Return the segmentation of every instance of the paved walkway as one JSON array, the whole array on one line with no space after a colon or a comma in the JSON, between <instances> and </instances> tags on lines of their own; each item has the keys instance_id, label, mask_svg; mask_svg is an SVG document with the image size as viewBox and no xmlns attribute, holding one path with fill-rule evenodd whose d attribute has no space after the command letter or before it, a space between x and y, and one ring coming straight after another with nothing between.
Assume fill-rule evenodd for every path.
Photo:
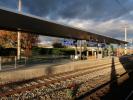
<instances>
[{"instance_id":1,"label":"paved walkway","mask_svg":"<svg viewBox=\"0 0 133 100\"><path fill-rule=\"evenodd\" d=\"M3 70L5 71L0 72L0 82L3 83L13 81L17 81L29 79L38 77L49 74L55 74L65 72L71 71L79 69L86 68L102 64L107 63L111 63L112 61L112 59L110 58L103 58L105 59L95 60L87 60L75 61L65 60L61 60L56 62L46 63L40 64L36 64L25 66L18 67L17 69L7 70ZM116 59L117 62L118 60L118 58L114 58Z\"/></svg>"}]
</instances>

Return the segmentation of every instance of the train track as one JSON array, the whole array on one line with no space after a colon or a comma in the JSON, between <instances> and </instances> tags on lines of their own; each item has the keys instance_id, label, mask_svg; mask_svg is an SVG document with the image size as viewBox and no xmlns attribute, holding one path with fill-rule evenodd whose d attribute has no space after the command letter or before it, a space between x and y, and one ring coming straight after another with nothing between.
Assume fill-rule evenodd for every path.
<instances>
[{"instance_id":1,"label":"train track","mask_svg":"<svg viewBox=\"0 0 133 100\"><path fill-rule=\"evenodd\" d=\"M111 64L112 63L105 63L103 64L87 68L81 69L74 71L49 76L50 77L45 76L38 78L30 80L28 80L21 82L17 82L5 84L1 84L0 87L0 98L3 99L18 98L22 96L22 98L29 99L39 99L43 98L44 99L43 97L45 94L45 99L49 99L48 98L47 94L55 92L58 94L58 91L66 91L64 92L74 90L75 87L78 86L84 87L84 84L88 85L89 88L93 89L101 84L102 84L107 80L104 75L98 76L93 74L95 74L99 72L97 71L102 72L104 69L105 71L110 68ZM87 91L78 90L77 94L74 94L76 95L72 97L79 97L80 95L85 93ZM120 62L115 62L115 66L117 66L121 64ZM95 81L96 83L96 80L100 82L94 84ZM102 80L98 80L100 79L98 77L103 78ZM93 86L90 85L91 81L93 84ZM93 76L93 80L90 76L90 75ZM39 94L37 94L37 92L42 92ZM53 98L57 96L56 94ZM66 95L67 94L62 94L62 95ZM50 98L52 98L52 97L48 97Z\"/></svg>"},{"instance_id":2,"label":"train track","mask_svg":"<svg viewBox=\"0 0 133 100\"><path fill-rule=\"evenodd\" d=\"M115 100L117 98L118 100L118 97L122 99L119 100L125 100L123 99L128 100L129 99L133 92L132 93L132 90L130 94L126 96L126 94L123 95L122 93L124 92L125 94L125 90L118 90L119 88L123 86L124 88L123 84L127 79L128 81L129 82L129 78L132 78L129 76L132 72L133 74L133 70L131 69L129 70L128 70L125 72L118 75L120 76L112 80L110 80L104 83L90 91L86 92L75 99L78 100ZM132 65L133 63L129 61L130 62L123 63L123 66L130 65L128 64ZM115 92L118 91L119 91L119 94ZM131 83L127 83L129 84ZM127 90L126 92L128 92Z\"/></svg>"},{"instance_id":3,"label":"train track","mask_svg":"<svg viewBox=\"0 0 133 100\"><path fill-rule=\"evenodd\" d=\"M85 93L77 98L75 99L79 100L77 99L82 100L82 99L89 100L100 100L101 97L104 96L111 91L111 85L119 85L121 83L118 83L116 84L116 81L121 81L121 82L128 79L128 73L125 73L121 74L119 78L116 79L118 80L109 81L103 84L98 87L97 87L91 91Z\"/></svg>"}]
</instances>

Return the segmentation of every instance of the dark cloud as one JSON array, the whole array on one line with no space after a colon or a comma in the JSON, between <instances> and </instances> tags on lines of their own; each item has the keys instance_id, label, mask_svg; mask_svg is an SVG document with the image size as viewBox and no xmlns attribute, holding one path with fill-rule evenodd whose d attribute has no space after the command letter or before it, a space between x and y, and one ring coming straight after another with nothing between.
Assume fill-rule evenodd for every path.
<instances>
[{"instance_id":1,"label":"dark cloud","mask_svg":"<svg viewBox=\"0 0 133 100\"><path fill-rule=\"evenodd\" d=\"M89 29L93 30L97 30L96 33L98 33L98 31L102 33L102 31L99 31L104 29L104 25L103 26L100 24L98 23L105 23L110 20L116 20L111 23L105 25L106 26L113 23L117 23L112 25L115 25L121 21L118 20L123 20L127 22L130 22L130 24L133 24L132 17L133 19L133 8L132 3L133 5L133 0L22 0L22 8L23 12L24 12L39 16L46 18L48 17L50 20L59 21L59 19L68 20L63 24L67 24L70 25L72 24L68 21L74 22L72 21L76 19L80 20L77 23L82 23L82 20L86 21L90 20L95 23L93 23L89 25L88 23L86 27L86 29L88 29L87 27L90 27ZM0 6L2 6L17 10L18 0L0 0ZM110 30L105 31L104 30L102 35L105 35L118 38L124 36L122 33L120 36L121 30L120 32L118 28L116 31L115 27ZM100 30L96 29L95 26L101 25ZM129 36L132 36L132 31L130 31ZM76 23L72 25L76 26ZM94 26L92 27L91 26Z\"/></svg>"},{"instance_id":2,"label":"dark cloud","mask_svg":"<svg viewBox=\"0 0 133 100\"><path fill-rule=\"evenodd\" d=\"M46 17L47 16L52 19L56 19L60 17L62 18L73 19L71 18L86 19L90 19L99 21L103 21L120 17L120 16L124 15L130 11L133 10L133 6L131 5L133 2L132 0L96 0L22 0L23 8L23 12L27 12L32 14L34 15ZM18 0L0 0L0 5L15 9L17 8ZM126 7L126 11L125 9Z\"/></svg>"},{"instance_id":3,"label":"dark cloud","mask_svg":"<svg viewBox=\"0 0 133 100\"><path fill-rule=\"evenodd\" d=\"M17 7L18 2L17 1L19 0L0 0L0 6L5 7L11 8L12 9L16 9Z\"/></svg>"},{"instance_id":4,"label":"dark cloud","mask_svg":"<svg viewBox=\"0 0 133 100\"><path fill-rule=\"evenodd\" d=\"M60 4L60 0L33 0L35 1L31 0L23 0L23 6L28 9L29 13L31 13L35 15L42 16L48 16L52 13L55 13L58 8L58 7Z\"/></svg>"},{"instance_id":5,"label":"dark cloud","mask_svg":"<svg viewBox=\"0 0 133 100\"><path fill-rule=\"evenodd\" d=\"M54 19L59 18L57 17L72 19L70 18L87 19L98 20L102 21L111 19L120 17L121 16L127 13L131 10L133 9L133 7L129 4L128 3L128 0L121 0L121 2L117 2L118 0L84 0L35 0L33 3L33 0L23 0L24 7L26 7L28 9L29 13L36 14L34 15L44 16L42 17L48 16L52 19ZM125 11L125 6L127 7ZM129 6L127 6L128 4Z\"/></svg>"}]
</instances>

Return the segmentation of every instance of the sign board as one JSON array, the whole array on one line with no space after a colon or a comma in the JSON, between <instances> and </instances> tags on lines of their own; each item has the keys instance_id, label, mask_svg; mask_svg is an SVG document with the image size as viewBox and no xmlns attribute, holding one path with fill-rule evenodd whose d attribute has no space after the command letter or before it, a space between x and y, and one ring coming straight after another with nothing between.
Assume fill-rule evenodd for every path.
<instances>
[{"instance_id":1,"label":"sign board","mask_svg":"<svg viewBox=\"0 0 133 100\"><path fill-rule=\"evenodd\" d=\"M66 46L70 46L74 45L74 41L69 39L65 39L62 44Z\"/></svg>"}]
</instances>

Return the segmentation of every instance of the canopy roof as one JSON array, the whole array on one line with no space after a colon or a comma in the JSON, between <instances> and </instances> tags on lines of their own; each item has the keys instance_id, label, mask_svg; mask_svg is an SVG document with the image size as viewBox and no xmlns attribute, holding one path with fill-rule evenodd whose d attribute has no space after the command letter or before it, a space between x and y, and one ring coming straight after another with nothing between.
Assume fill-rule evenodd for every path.
<instances>
[{"instance_id":1,"label":"canopy roof","mask_svg":"<svg viewBox=\"0 0 133 100\"><path fill-rule=\"evenodd\" d=\"M82 30L74 27L68 26L53 22L42 19L42 18L27 14L22 14L8 10L2 9L0 9L0 28L2 29L6 29L14 31L18 31L18 30L22 31L36 34L40 35L51 36L57 37L68 38L80 40L89 40L96 41L100 43L101 42L111 43L118 44L123 44L127 43L127 42L119 40L105 36L100 35L86 31L87 30Z\"/></svg>"}]
</instances>

